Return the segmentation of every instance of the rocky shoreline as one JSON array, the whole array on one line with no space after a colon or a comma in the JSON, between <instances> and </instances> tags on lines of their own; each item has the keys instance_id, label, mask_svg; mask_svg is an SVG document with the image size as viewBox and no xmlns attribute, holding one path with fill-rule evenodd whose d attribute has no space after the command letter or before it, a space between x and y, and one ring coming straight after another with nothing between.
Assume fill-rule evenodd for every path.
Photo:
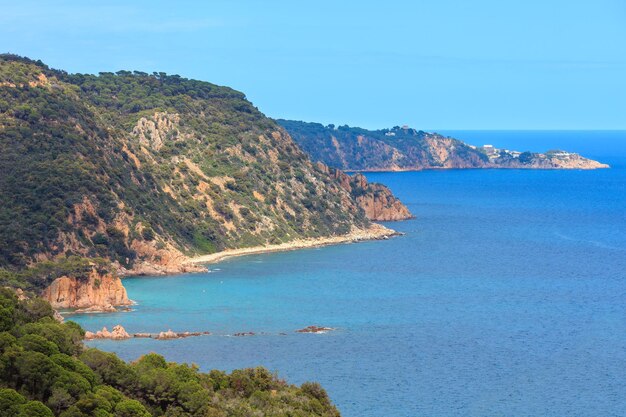
<instances>
[{"instance_id":1,"label":"rocky shoreline","mask_svg":"<svg viewBox=\"0 0 626 417\"><path fill-rule=\"evenodd\" d=\"M120 324L113 327L112 331L110 331L105 327L101 330L94 332L86 331L84 336L85 340L103 339L122 340L133 338L150 338L158 340L178 339L182 338L206 335L210 335L211 333L207 331L199 332L173 332L171 329L157 333L137 333L129 334Z\"/></svg>"},{"instance_id":2,"label":"rocky shoreline","mask_svg":"<svg viewBox=\"0 0 626 417\"><path fill-rule=\"evenodd\" d=\"M123 326L118 324L109 331L106 326L97 332L85 331L84 340L108 339L109 340L125 340L135 338L148 338L158 340L168 340L185 338L190 337L213 335L210 331L194 332L175 332L170 329L156 333L138 332L140 333L128 333ZM296 333L323 334L337 329L330 327L312 325L293 331ZM224 335L222 336L243 337L262 335L266 335L269 333L258 333L250 331L238 332L231 335ZM287 335L287 333L281 332L277 334L282 336Z\"/></svg>"}]
</instances>

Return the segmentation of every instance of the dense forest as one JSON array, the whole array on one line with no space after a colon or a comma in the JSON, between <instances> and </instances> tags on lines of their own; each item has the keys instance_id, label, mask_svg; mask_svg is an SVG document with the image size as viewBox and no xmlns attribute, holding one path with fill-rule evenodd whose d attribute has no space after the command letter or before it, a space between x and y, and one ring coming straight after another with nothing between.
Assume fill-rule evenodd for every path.
<instances>
[{"instance_id":1,"label":"dense forest","mask_svg":"<svg viewBox=\"0 0 626 417\"><path fill-rule=\"evenodd\" d=\"M5 417L134 417L165 416L169 417L270 416L340 416L324 391L317 383L306 383L299 387L288 384L264 368L236 370L229 374L215 370L202 374L196 366L169 363L161 356L151 353L128 365L114 354L82 346L83 330L74 322L60 323L53 318L53 311L48 303L38 298L19 300L12 290L0 288L0 416Z\"/></svg>"}]
</instances>

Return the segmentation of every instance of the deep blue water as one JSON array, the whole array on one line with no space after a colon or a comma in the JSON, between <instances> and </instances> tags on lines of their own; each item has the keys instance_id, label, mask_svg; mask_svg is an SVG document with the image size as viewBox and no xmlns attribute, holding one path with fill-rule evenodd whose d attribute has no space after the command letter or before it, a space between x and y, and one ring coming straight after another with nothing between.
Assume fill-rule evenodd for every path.
<instances>
[{"instance_id":1,"label":"deep blue water","mask_svg":"<svg viewBox=\"0 0 626 417\"><path fill-rule=\"evenodd\" d=\"M124 282L131 297L139 303L133 313L73 316L89 331L121 322L129 331L210 330L216 335L171 341L139 340L91 343L131 360L151 350L165 355L169 360L198 363L203 370L237 368L264 365L295 384L314 379L322 383L345 416L626 416L626 133L617 132L453 132L456 136L476 144L489 143L503 147L537 150L563 148L593 156L611 164L613 169L588 171L462 170L367 174L368 178L389 185L418 218L389 225L407 235L389 240L233 259L211 266L212 273L164 277L127 278ZM337 331L319 335L292 333L296 329L313 324L337 327ZM239 331L267 332L253 337L225 337Z\"/></svg>"}]
</instances>

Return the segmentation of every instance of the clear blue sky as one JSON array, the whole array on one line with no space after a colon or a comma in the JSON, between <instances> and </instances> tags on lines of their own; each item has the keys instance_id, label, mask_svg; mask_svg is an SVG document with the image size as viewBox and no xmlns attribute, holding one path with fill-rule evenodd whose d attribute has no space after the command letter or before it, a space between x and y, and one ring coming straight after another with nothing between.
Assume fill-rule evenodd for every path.
<instances>
[{"instance_id":1,"label":"clear blue sky","mask_svg":"<svg viewBox=\"0 0 626 417\"><path fill-rule=\"evenodd\" d=\"M375 128L404 124L425 129L626 129L626 0L428 1L291 1L110 1L102 2L72 1L39 2L23 0L0 2L0 50L42 60L51 66L74 72L94 73L121 69L168 72L230 86L242 91L268 116Z\"/></svg>"}]
</instances>

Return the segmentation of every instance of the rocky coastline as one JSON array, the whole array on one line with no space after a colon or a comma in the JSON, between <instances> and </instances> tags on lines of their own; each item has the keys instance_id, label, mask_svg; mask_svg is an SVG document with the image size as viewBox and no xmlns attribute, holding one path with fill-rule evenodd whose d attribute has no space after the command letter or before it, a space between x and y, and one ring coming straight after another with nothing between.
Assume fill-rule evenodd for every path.
<instances>
[{"instance_id":1,"label":"rocky coastline","mask_svg":"<svg viewBox=\"0 0 626 417\"><path fill-rule=\"evenodd\" d=\"M109 331L106 326L96 332L86 331L83 339L88 341L101 339L116 340L124 340L136 338L148 338L158 340L170 340L191 337L204 336L213 335L208 331L204 331L200 332L196 331L175 332L170 329L156 333L141 332L135 333L128 333L123 326L118 324ZM316 325L311 325L294 331L295 333L306 334L322 334L336 330L335 328ZM245 331L223 336L241 337L245 337L261 335L266 335L269 333L259 333L251 331ZM287 335L287 333L282 332L278 335Z\"/></svg>"},{"instance_id":2,"label":"rocky coastline","mask_svg":"<svg viewBox=\"0 0 626 417\"><path fill-rule=\"evenodd\" d=\"M137 333L129 334L124 328L124 327L118 324L112 328L111 332L105 327L101 330L94 332L86 331L84 336L85 340L103 339L118 340L123 340L133 338L150 338L158 340L163 340L176 339L206 335L210 335L211 333L207 331L199 332L175 332L170 329L156 333Z\"/></svg>"},{"instance_id":3,"label":"rocky coastline","mask_svg":"<svg viewBox=\"0 0 626 417\"><path fill-rule=\"evenodd\" d=\"M124 274L100 274L94 269L86 279L64 276L56 279L44 291L42 295L57 310L73 310L72 313L101 313L125 311L130 311L130 306L134 304L128 297L120 276L153 275L170 275L187 272L200 272L208 270L204 265L217 262L232 257L293 250L348 243L353 243L371 240L384 240L402 234L379 224L373 223L366 229L354 229L349 234L335 236L305 239L299 239L285 243L227 250L210 254L179 260L180 268L166 270L145 268L123 270Z\"/></svg>"},{"instance_id":4,"label":"rocky coastline","mask_svg":"<svg viewBox=\"0 0 626 417\"><path fill-rule=\"evenodd\" d=\"M342 126L338 128L333 125L324 126L318 123L278 119L278 121L289 133L294 140L311 159L341 170L353 172L387 172L453 169L574 169L586 170L609 168L609 165L584 157L579 154L562 150L552 150L542 153L498 148L489 144L475 146L457 139L435 133L418 130L405 126L396 126L391 129L369 130L356 127Z\"/></svg>"}]
</instances>

